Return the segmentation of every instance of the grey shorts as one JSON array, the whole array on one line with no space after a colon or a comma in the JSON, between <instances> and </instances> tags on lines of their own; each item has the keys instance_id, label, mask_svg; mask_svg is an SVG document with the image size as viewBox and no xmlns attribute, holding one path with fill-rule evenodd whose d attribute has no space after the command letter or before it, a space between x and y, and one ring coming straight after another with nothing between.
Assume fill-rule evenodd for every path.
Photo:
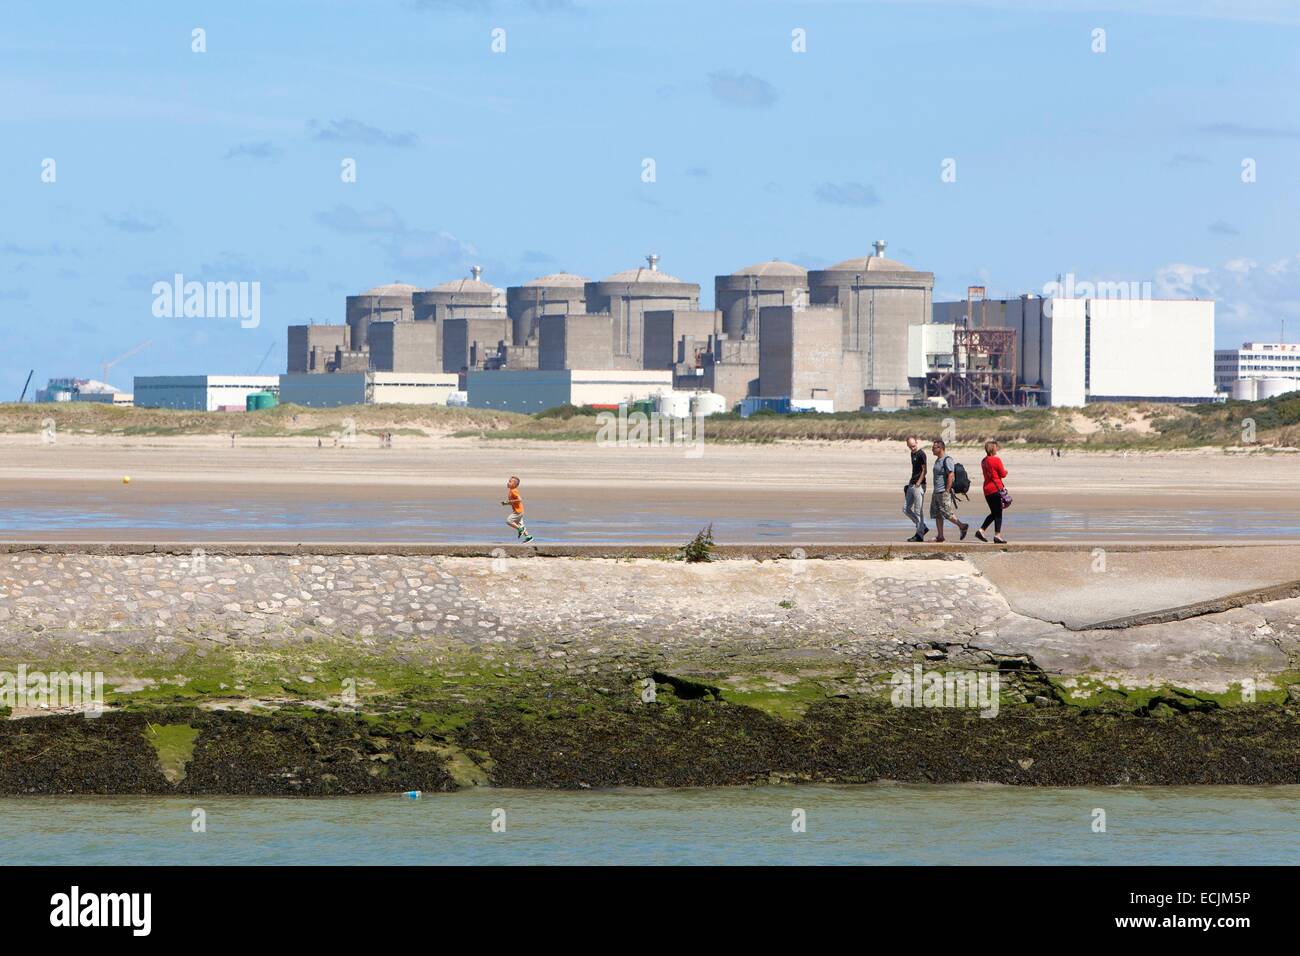
<instances>
[{"instance_id":1,"label":"grey shorts","mask_svg":"<svg viewBox=\"0 0 1300 956\"><path fill-rule=\"evenodd\" d=\"M958 520L956 500L954 495L950 492L944 491L937 491L931 496L930 517L937 519L943 518L954 522Z\"/></svg>"}]
</instances>

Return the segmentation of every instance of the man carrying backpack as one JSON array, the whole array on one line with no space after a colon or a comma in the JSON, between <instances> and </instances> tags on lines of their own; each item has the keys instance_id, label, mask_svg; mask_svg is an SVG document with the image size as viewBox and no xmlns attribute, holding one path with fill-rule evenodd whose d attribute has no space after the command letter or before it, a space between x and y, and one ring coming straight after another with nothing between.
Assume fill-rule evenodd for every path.
<instances>
[{"instance_id":1,"label":"man carrying backpack","mask_svg":"<svg viewBox=\"0 0 1300 956\"><path fill-rule=\"evenodd\" d=\"M969 491L969 479L963 467L947 455L945 441L935 440L932 447L934 457L933 480L930 515L936 522L936 542L944 542L944 523L945 517L959 528L961 540L966 537L970 525L961 521L957 514L956 494Z\"/></svg>"}]
</instances>

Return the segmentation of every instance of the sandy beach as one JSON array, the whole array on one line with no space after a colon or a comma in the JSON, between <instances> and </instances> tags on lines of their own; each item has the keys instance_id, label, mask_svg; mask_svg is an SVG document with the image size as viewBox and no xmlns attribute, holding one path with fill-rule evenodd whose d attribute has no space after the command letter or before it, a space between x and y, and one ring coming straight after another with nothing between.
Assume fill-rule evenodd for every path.
<instances>
[{"instance_id":1,"label":"sandy beach","mask_svg":"<svg viewBox=\"0 0 1300 956\"><path fill-rule=\"evenodd\" d=\"M317 445L316 438L239 438L233 448L227 436L144 438L63 435L49 446L29 435L0 436L0 538L7 540L180 540L401 540L490 541L502 536L499 491L510 473L522 476L530 524L553 541L673 540L712 521L722 540L894 541L906 536L900 497L909 466L902 444L871 442L706 445L700 457L690 458L680 449L607 448L579 443L397 437L389 450L367 435L351 446ZM1293 538L1300 533L1294 508L1279 506L1300 482L1300 455L1197 451L1126 453L1068 452L1060 459L1044 451L1009 447L1003 454L1016 503L1007 515L1007 534L1019 540L1152 540L1212 537ZM961 445L954 453L977 476L980 449ZM962 514L983 518L984 506L976 492Z\"/></svg>"}]
</instances>

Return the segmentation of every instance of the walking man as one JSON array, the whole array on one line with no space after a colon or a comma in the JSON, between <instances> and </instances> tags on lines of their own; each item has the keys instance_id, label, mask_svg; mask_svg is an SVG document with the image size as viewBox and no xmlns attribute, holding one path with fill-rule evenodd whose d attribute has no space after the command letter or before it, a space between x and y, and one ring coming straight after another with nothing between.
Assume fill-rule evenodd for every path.
<instances>
[{"instance_id":1,"label":"walking man","mask_svg":"<svg viewBox=\"0 0 1300 956\"><path fill-rule=\"evenodd\" d=\"M952 458L946 454L946 446L943 440L935 440L932 447L934 457L933 478L934 486L931 497L930 516L936 520L936 542L944 542L944 519L946 518L959 528L961 540L965 538L969 528L968 524L962 522L958 517L955 494L952 489L957 465Z\"/></svg>"},{"instance_id":2,"label":"walking man","mask_svg":"<svg viewBox=\"0 0 1300 956\"><path fill-rule=\"evenodd\" d=\"M927 476L927 461L925 453L919 446L919 439L915 436L909 436L906 440L906 445L910 453L911 461L911 478L904 488L905 498L903 513L915 525L915 532L908 542L923 542L930 529L925 523L924 510Z\"/></svg>"}]
</instances>

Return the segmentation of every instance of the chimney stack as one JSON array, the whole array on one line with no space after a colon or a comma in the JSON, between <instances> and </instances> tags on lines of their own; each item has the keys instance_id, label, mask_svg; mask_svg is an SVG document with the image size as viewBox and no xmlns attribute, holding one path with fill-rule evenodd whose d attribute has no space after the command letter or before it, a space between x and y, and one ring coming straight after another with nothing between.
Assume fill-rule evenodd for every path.
<instances>
[{"instance_id":1,"label":"chimney stack","mask_svg":"<svg viewBox=\"0 0 1300 956\"><path fill-rule=\"evenodd\" d=\"M877 239L873 244L875 251L875 256L878 258L883 258L885 249L887 244L885 240L881 240Z\"/></svg>"}]
</instances>

